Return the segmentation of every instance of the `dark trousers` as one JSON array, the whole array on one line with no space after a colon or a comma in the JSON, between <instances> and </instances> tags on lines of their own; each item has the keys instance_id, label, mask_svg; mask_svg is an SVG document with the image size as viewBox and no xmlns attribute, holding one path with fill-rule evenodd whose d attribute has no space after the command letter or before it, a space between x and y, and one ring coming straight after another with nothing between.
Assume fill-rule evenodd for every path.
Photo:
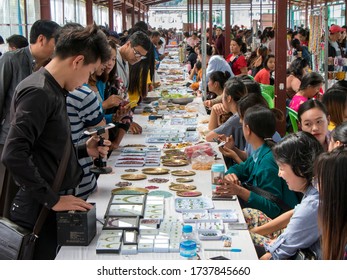
<instances>
[{"instance_id":1,"label":"dark trousers","mask_svg":"<svg viewBox=\"0 0 347 280\"><path fill-rule=\"evenodd\" d=\"M57 243L57 232L56 213L51 210L44 224L37 240L35 249L34 254L34 260L54 260L59 249L60 248Z\"/></svg>"}]
</instances>

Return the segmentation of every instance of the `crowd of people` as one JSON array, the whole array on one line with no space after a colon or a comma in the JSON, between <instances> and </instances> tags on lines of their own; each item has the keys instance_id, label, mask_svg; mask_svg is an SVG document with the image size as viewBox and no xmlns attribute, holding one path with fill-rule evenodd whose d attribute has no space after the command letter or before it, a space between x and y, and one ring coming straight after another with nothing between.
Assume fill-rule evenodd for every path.
<instances>
[{"instance_id":1,"label":"crowd of people","mask_svg":"<svg viewBox=\"0 0 347 280\"><path fill-rule=\"evenodd\" d=\"M226 57L220 40L224 36L222 27L215 27L212 43L206 46L206 62L207 100L203 102L210 112L209 131L206 135L206 141L226 141L225 145L219 148L228 167L224 181L218 190L224 194L237 195L260 259L290 259L296 257L298 250L309 248L318 259L346 259L347 243L347 208L342 206L346 197L342 190L347 178L346 174L341 171L343 154L346 155L347 99L347 85L344 80L335 82L326 92L322 91L324 80L321 74L312 71L312 62L308 47L309 31L303 28L295 32L288 30L288 48L293 55L287 71L286 91L287 107L297 112L299 132L293 133L288 122L287 134L283 139L276 131L276 122L282 120L286 117L269 102L269 98L274 99L274 95L265 91L274 84L275 56L275 40L273 28L266 28L263 32L258 34L261 45L250 53L247 34L244 30L234 30L230 43L230 54ZM329 47L336 46L336 52L329 50L329 61L337 61L340 57L344 57L346 28L333 24L329 30ZM200 41L186 36L185 42L189 45L189 57L196 50L196 64L202 63ZM338 153L341 157L340 166L334 163L330 172L326 162L332 163L332 158ZM334 220L332 198L338 205L339 218ZM201 95L202 85L198 88L191 86L197 95ZM198 76L193 64L191 77ZM342 130L344 137L337 143L336 132L342 137ZM333 231L337 234L336 239L331 235ZM334 191L334 184L339 186ZM327 187L331 193L327 193Z\"/></svg>"},{"instance_id":2,"label":"crowd of people","mask_svg":"<svg viewBox=\"0 0 347 280\"><path fill-rule=\"evenodd\" d=\"M298 122L301 131L294 133L289 130L283 140L276 130L276 124L287 116L269 104L264 87L273 85L275 64L274 29L268 28L258 34L261 45L252 52L249 48L250 32L234 28L229 55L225 56L225 39L222 27L215 27L211 44L206 45L206 56L203 60L199 33L185 33L182 43L176 40L174 30L151 29L145 22L139 21L130 29L118 34L101 26L91 25L86 27L73 23L60 26L53 21L39 20L31 26L29 43L22 36L14 35L6 39L11 49L0 57L0 95L1 121L0 144L1 151L0 182L0 214L31 230L43 206L50 210L35 250L35 259L54 259L59 249L57 244L55 212L70 210L86 211L93 206L86 201L89 195L97 190L97 175L90 171L95 157L106 157L121 144L125 133L142 133L142 127L133 120L133 110L156 85L156 72L161 62L168 54L164 47L174 41L186 50L186 62L190 67L189 78L195 81L188 84L199 97L204 88L201 81L202 69L206 68L207 98L203 103L210 112L207 141L223 140L226 144L219 148L225 159L228 169L219 190L238 197L260 259L292 259L299 249L309 248L320 259L346 259L347 243L347 208L345 203L347 179L347 85L345 81L338 82L324 93L322 75L309 70L312 62L307 48L308 32L302 28L296 33L290 32L289 46L296 52L287 74L287 106L298 112ZM71 141L70 160L60 191L55 194L51 188L67 141ZM99 147L99 137L87 137L83 133L86 129L111 123L116 126L104 133L104 145ZM336 34L345 32L344 28L334 25L329 28L332 47L341 39ZM341 47L330 56L333 60L344 53Z\"/></svg>"}]
</instances>

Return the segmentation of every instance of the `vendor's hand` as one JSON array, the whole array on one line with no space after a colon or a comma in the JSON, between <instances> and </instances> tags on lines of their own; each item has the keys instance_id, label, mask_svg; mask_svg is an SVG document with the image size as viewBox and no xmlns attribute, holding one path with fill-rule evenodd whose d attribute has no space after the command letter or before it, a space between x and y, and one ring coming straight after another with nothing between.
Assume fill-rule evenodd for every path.
<instances>
[{"instance_id":1,"label":"vendor's hand","mask_svg":"<svg viewBox=\"0 0 347 280\"><path fill-rule=\"evenodd\" d=\"M114 113L112 117L112 121L113 123L120 122L122 118L128 115L131 110L131 107L127 105L119 107L119 109L115 112L117 113Z\"/></svg>"},{"instance_id":2,"label":"vendor's hand","mask_svg":"<svg viewBox=\"0 0 347 280\"><path fill-rule=\"evenodd\" d=\"M241 186L241 183L236 174L232 173L233 174L228 174L224 177L224 181L226 184L230 184L231 183L236 184L240 186Z\"/></svg>"},{"instance_id":3,"label":"vendor's hand","mask_svg":"<svg viewBox=\"0 0 347 280\"><path fill-rule=\"evenodd\" d=\"M89 138L86 143L86 147L88 155L95 158L99 157L99 155L102 157L106 157L108 153L109 149L110 145L111 147L111 142L108 140L104 140L103 143L104 146L99 146L99 137L95 136Z\"/></svg>"},{"instance_id":4,"label":"vendor's hand","mask_svg":"<svg viewBox=\"0 0 347 280\"><path fill-rule=\"evenodd\" d=\"M217 138L218 140L222 142L222 141L226 142L227 138L227 136L223 134L219 134Z\"/></svg>"},{"instance_id":5,"label":"vendor's hand","mask_svg":"<svg viewBox=\"0 0 347 280\"><path fill-rule=\"evenodd\" d=\"M134 122L133 121L130 125L129 131L134 134L141 134L142 132L142 127L138 124Z\"/></svg>"},{"instance_id":6,"label":"vendor's hand","mask_svg":"<svg viewBox=\"0 0 347 280\"><path fill-rule=\"evenodd\" d=\"M272 257L271 253L268 252L264 254L260 259L261 260L270 260L271 256Z\"/></svg>"},{"instance_id":7,"label":"vendor's hand","mask_svg":"<svg viewBox=\"0 0 347 280\"><path fill-rule=\"evenodd\" d=\"M226 142L224 146L225 148L232 149L235 147L235 142L232 135L231 134L228 138L227 136L225 140L222 140Z\"/></svg>"},{"instance_id":8,"label":"vendor's hand","mask_svg":"<svg viewBox=\"0 0 347 280\"><path fill-rule=\"evenodd\" d=\"M231 195L238 195L240 193L240 189L244 187L239 186L241 185L223 181L225 182L224 183L216 187L216 191L217 193L221 193Z\"/></svg>"},{"instance_id":9,"label":"vendor's hand","mask_svg":"<svg viewBox=\"0 0 347 280\"><path fill-rule=\"evenodd\" d=\"M227 112L224 107L222 103L218 103L214 105L213 104L212 109L218 117L218 115L222 115L226 113L227 113Z\"/></svg>"},{"instance_id":10,"label":"vendor's hand","mask_svg":"<svg viewBox=\"0 0 347 280\"><path fill-rule=\"evenodd\" d=\"M234 159L238 156L234 150L228 148L224 145L223 147L219 147L219 150L224 156Z\"/></svg>"},{"instance_id":11,"label":"vendor's hand","mask_svg":"<svg viewBox=\"0 0 347 280\"><path fill-rule=\"evenodd\" d=\"M231 192L227 186L222 185L218 185L217 187L216 185L216 189L213 192L213 194L218 196L225 197L231 197L235 194L231 193Z\"/></svg>"},{"instance_id":12,"label":"vendor's hand","mask_svg":"<svg viewBox=\"0 0 347 280\"><path fill-rule=\"evenodd\" d=\"M202 96L202 92L200 90L196 90L195 93L197 97L201 97Z\"/></svg>"},{"instance_id":13,"label":"vendor's hand","mask_svg":"<svg viewBox=\"0 0 347 280\"><path fill-rule=\"evenodd\" d=\"M58 202L51 209L57 212L62 211L74 211L72 210L79 211L86 211L90 209L94 206L81 199L71 195L67 195L65 196L60 196L60 198Z\"/></svg>"},{"instance_id":14,"label":"vendor's hand","mask_svg":"<svg viewBox=\"0 0 347 280\"><path fill-rule=\"evenodd\" d=\"M148 87L148 92L149 92L153 91L154 87L153 84L149 84Z\"/></svg>"},{"instance_id":15,"label":"vendor's hand","mask_svg":"<svg viewBox=\"0 0 347 280\"><path fill-rule=\"evenodd\" d=\"M115 107L119 106L123 100L120 96L112 94L106 100L102 102L102 106L104 110Z\"/></svg>"},{"instance_id":16,"label":"vendor's hand","mask_svg":"<svg viewBox=\"0 0 347 280\"><path fill-rule=\"evenodd\" d=\"M209 108L212 106L212 101L210 100L205 100L204 103L205 106Z\"/></svg>"}]
</instances>

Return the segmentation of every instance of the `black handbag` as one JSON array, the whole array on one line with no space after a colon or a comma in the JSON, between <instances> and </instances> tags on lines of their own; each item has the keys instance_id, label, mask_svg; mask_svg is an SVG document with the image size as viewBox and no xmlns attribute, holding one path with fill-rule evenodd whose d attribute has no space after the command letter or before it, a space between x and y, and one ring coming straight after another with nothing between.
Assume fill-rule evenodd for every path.
<instances>
[{"instance_id":1,"label":"black handbag","mask_svg":"<svg viewBox=\"0 0 347 280\"><path fill-rule=\"evenodd\" d=\"M20 249L28 246L32 235L32 232L18 225L4 217L0 217L0 260L6 260L25 259L28 257L24 256L24 252Z\"/></svg>"},{"instance_id":2,"label":"black handbag","mask_svg":"<svg viewBox=\"0 0 347 280\"><path fill-rule=\"evenodd\" d=\"M43 207L32 231L21 226L20 226L4 217L0 217L0 260L32 260L34 255L35 244L44 223L50 210L45 207ZM65 150L52 186L53 192L58 192L58 191L63 180L70 154L71 146L71 139L68 138L65 145Z\"/></svg>"},{"instance_id":3,"label":"black handbag","mask_svg":"<svg viewBox=\"0 0 347 280\"><path fill-rule=\"evenodd\" d=\"M288 205L281 199L275 195L269 192L258 187L253 187L255 186L248 184L250 183L244 183L241 185L250 191L251 191L277 204L278 207L284 212L286 212L292 209L294 209Z\"/></svg>"}]
</instances>

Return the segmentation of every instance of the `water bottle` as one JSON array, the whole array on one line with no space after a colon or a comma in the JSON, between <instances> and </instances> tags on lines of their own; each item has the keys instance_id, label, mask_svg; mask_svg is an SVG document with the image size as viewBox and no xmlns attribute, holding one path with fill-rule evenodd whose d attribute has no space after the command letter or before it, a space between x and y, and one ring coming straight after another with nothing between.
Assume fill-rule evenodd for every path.
<instances>
[{"instance_id":1,"label":"water bottle","mask_svg":"<svg viewBox=\"0 0 347 280\"><path fill-rule=\"evenodd\" d=\"M192 226L190 225L184 225L182 229L182 235L180 243L180 256L184 258L184 259L191 260L197 259L197 243L194 235Z\"/></svg>"},{"instance_id":2,"label":"water bottle","mask_svg":"<svg viewBox=\"0 0 347 280\"><path fill-rule=\"evenodd\" d=\"M213 164L211 168L211 177L212 191L216 191L216 187L222 183L224 178L225 170L224 164Z\"/></svg>"}]
</instances>

